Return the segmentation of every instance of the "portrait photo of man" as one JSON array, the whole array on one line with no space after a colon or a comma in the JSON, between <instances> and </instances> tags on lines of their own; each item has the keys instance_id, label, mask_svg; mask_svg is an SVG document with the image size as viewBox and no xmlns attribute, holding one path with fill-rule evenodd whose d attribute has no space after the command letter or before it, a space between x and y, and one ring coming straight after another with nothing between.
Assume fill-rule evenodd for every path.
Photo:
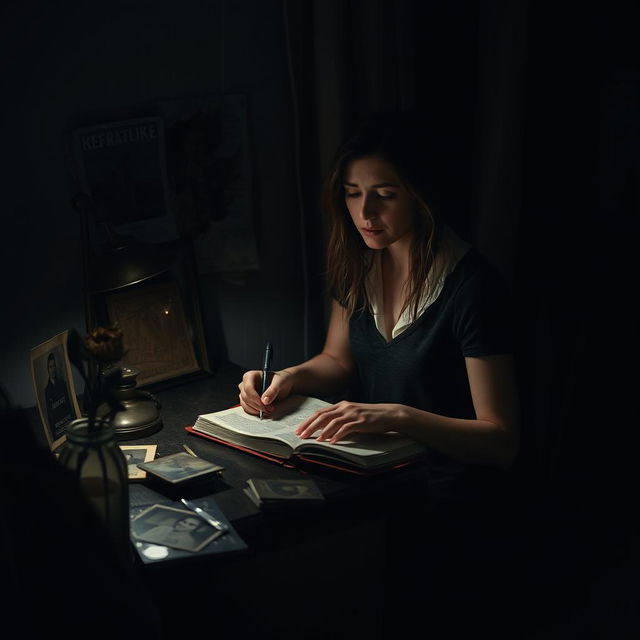
<instances>
[{"instance_id":1,"label":"portrait photo of man","mask_svg":"<svg viewBox=\"0 0 640 640\"><path fill-rule=\"evenodd\" d=\"M81 415L74 388L71 370L66 349L66 340L67 332L65 331L33 349L31 353L32 375L37 402L46 437L53 450L66 439L66 426Z\"/></svg>"},{"instance_id":2,"label":"portrait photo of man","mask_svg":"<svg viewBox=\"0 0 640 640\"><path fill-rule=\"evenodd\" d=\"M52 430L54 439L61 437L67 424L73 420L74 416L66 382L59 373L56 358L55 351L51 351L47 357L47 366L48 380L45 389L45 399L47 414L48 427Z\"/></svg>"}]
</instances>

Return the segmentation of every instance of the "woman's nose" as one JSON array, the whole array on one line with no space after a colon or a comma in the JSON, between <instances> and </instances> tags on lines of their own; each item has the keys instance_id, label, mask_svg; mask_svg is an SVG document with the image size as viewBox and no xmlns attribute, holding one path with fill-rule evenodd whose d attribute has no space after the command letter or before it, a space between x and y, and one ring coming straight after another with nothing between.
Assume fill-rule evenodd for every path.
<instances>
[{"instance_id":1,"label":"woman's nose","mask_svg":"<svg viewBox=\"0 0 640 640\"><path fill-rule=\"evenodd\" d=\"M361 201L360 215L363 220L367 220L376 217L376 208L372 196L364 196Z\"/></svg>"}]
</instances>

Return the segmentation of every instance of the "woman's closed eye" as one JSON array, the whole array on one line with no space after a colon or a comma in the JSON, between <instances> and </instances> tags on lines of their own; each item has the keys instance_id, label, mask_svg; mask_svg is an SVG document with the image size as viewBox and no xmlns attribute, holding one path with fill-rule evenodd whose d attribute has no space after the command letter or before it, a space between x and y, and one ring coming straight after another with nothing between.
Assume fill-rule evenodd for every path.
<instances>
[{"instance_id":1,"label":"woman's closed eye","mask_svg":"<svg viewBox=\"0 0 640 640\"><path fill-rule=\"evenodd\" d=\"M396 197L396 193L388 191L377 191L373 194L377 199L384 200L388 200L392 199ZM354 199L359 197L362 195L360 191L345 191L345 197L350 199Z\"/></svg>"}]
</instances>

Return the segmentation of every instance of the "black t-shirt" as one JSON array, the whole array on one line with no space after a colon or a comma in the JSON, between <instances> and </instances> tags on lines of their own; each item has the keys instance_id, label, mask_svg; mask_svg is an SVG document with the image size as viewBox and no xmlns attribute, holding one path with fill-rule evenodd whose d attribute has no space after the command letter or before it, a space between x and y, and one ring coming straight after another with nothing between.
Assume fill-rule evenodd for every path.
<instances>
[{"instance_id":1,"label":"black t-shirt","mask_svg":"<svg viewBox=\"0 0 640 640\"><path fill-rule=\"evenodd\" d=\"M452 272L445 279L441 293L416 321L389 342L379 333L372 315L368 310L354 313L350 321L350 346L355 365L355 378L348 396L353 401L376 403L400 403L445 416L471 419L475 418L464 358L512 353L512 339L510 305L508 289L496 270L474 249L470 249L459 261ZM433 482L446 481L449 488L452 479L457 485L473 471L485 476L493 474L490 470L460 463L434 451L429 451Z\"/></svg>"}]
</instances>

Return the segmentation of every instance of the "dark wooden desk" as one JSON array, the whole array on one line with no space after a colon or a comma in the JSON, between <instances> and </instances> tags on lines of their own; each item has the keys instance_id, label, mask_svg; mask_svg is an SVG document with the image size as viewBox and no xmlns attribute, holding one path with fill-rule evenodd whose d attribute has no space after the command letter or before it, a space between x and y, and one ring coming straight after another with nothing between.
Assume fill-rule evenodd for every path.
<instances>
[{"instance_id":1,"label":"dark wooden desk","mask_svg":"<svg viewBox=\"0 0 640 640\"><path fill-rule=\"evenodd\" d=\"M211 377L171 387L155 393L160 403L163 428L155 434L139 440L125 440L121 444L157 444L157 456L180 452L186 443L197 455L224 466L223 480L214 493L215 500L248 545L248 552L239 556L204 556L194 561L147 565L141 569L172 631L193 629L194 619L187 621L186 612L202 617L200 628L215 631L217 621L236 637L284 637L283 625L294 629L296 638L382 637L383 580L388 505L404 488L415 484L421 472L418 467L376 478L365 478L328 471L310 473L326 496L326 505L318 510L295 510L274 514L262 513L242 491L248 477L293 477L302 473L190 434L184 430L200 414L227 408L237 402L237 385L244 370L232 364L221 364ZM163 486L152 481L146 485L160 492Z\"/></svg>"},{"instance_id":2,"label":"dark wooden desk","mask_svg":"<svg viewBox=\"0 0 640 640\"><path fill-rule=\"evenodd\" d=\"M314 478L327 499L329 511L334 514L359 516L367 512L379 498L416 479L422 473L418 467L380 477L366 478L347 473L318 470L314 471L290 469L191 434L185 431L185 426L192 425L199 414L224 409L237 403L237 385L243 373L241 367L224 362L212 376L169 388L154 394L161 405L162 429L155 434L136 440L123 440L120 444L157 444L157 457L185 450L182 445L186 444L201 457L224 466L223 481L215 491L216 502L237 528L250 538L251 545L263 548L265 544L266 528L271 529L276 522L282 521L282 515L272 517L261 512L243 492L247 478L254 477L293 478L305 473ZM144 483L156 490L162 490L162 483L150 481ZM305 519L310 515L305 510ZM318 516L310 516L312 521Z\"/></svg>"},{"instance_id":3,"label":"dark wooden desk","mask_svg":"<svg viewBox=\"0 0 640 640\"><path fill-rule=\"evenodd\" d=\"M375 640L413 635L413 625L424 622L424 631L434 632L434 618L442 601L447 605L441 618L447 627L452 619L465 619L476 625L478 619L469 613L469 606L482 593L486 595L489 624L494 625L494 605L498 616L505 618L504 585L496 592L504 574L501 566L498 572L492 549L503 544L509 534L501 530L494 541L480 535L481 519L465 522L463 541L470 544L462 561L461 535L444 540L431 517L424 519L428 483L426 471L419 464L371 478L319 469L311 473L325 495L326 503L321 509L262 513L242 491L249 477L295 477L299 472L185 432L199 414L224 409L237 402L237 385L243 369L231 364L221 364L213 375L156 391L163 422L162 430L138 440L121 440L121 444L156 444L158 456L182 451L185 442L200 456L224 466L223 481L217 484L212 496L248 546L247 552L237 555L193 555L189 560L136 565L137 569L160 614L167 638L184 633L239 639L250 638L312 640L365 638ZM473 599L460 605L460 587L473 575L463 565L471 554L488 560L466 594ZM140 488L162 492L162 485L150 482L131 486L132 496ZM433 601L433 595L442 587L441 577L451 577L443 599ZM523 589L520 579L506 583L517 598ZM442 565L433 573L432 558ZM508 557L500 550L499 566ZM515 572L523 565L518 555Z\"/></svg>"},{"instance_id":4,"label":"dark wooden desk","mask_svg":"<svg viewBox=\"0 0 640 640\"><path fill-rule=\"evenodd\" d=\"M159 456L182 451L185 442L200 456L221 464L226 470L213 495L217 503L248 545L247 553L229 556L195 555L192 561L138 565L139 572L161 615L168 638L176 633L203 634L232 638L278 639L290 636L302 640L366 638L370 640L409 637L396 627L403 617L413 611L412 623L424 619L424 631L431 633L437 607L423 591L430 578L425 571L425 558L438 557L443 549L429 538L434 522L419 519L420 507L426 501L427 483L425 470L418 465L371 479L319 470L311 474L328 498L321 510L262 513L242 491L248 477L295 477L298 472L185 432L199 414L227 408L237 402L237 385L243 369L231 364L221 364L212 376L156 391L164 427L157 433L139 440L122 440L122 444L156 443ZM490 626L511 611L513 633L509 637L530 637L519 632L519 627L542 613L539 596L557 582L557 567L580 555L568 553L586 529L574 526L566 536L571 545L556 544L557 520L542 509L521 516L518 510L507 512L515 527L499 531L493 546L479 545L477 535L481 520L470 522L471 553L487 559L479 590L471 592L474 598L482 592L488 604ZM470 575L457 561L453 570L447 563L444 570L452 576L453 609L445 608L445 619L467 618L472 626L478 622L458 600L459 587ZM582 589L582 572L567 566L567 579L561 583L563 594ZM406 515L398 543L394 517L399 513ZM508 545L509 549L501 551L496 572L491 549ZM455 555L459 552L458 537L446 543ZM391 596L400 591L400 602L388 608ZM40 423L35 409L28 412L32 423ZM401 563L388 551L401 548ZM407 583L397 579L396 566ZM532 610L526 602L531 593Z\"/></svg>"}]
</instances>

